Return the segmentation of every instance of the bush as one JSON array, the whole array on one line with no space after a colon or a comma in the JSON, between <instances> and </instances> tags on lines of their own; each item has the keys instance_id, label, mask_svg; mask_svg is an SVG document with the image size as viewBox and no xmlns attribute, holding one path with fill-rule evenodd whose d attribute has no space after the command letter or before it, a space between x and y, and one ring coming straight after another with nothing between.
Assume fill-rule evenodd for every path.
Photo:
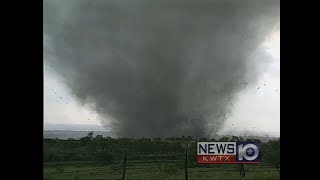
<instances>
[{"instance_id":1,"label":"bush","mask_svg":"<svg viewBox=\"0 0 320 180\"><path fill-rule=\"evenodd\" d=\"M112 154L108 152L97 152L94 156L94 160L100 164L111 164L113 162L114 158Z\"/></svg>"}]
</instances>

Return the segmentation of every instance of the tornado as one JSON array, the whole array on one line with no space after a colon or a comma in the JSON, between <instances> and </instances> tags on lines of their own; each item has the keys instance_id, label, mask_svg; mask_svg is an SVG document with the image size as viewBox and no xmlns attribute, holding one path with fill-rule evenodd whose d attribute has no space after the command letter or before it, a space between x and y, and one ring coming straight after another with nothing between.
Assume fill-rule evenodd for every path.
<instances>
[{"instance_id":1,"label":"tornado","mask_svg":"<svg viewBox=\"0 0 320 180\"><path fill-rule=\"evenodd\" d=\"M280 20L280 0L119 0L44 0L44 52L45 64L52 66L63 81L78 101L87 104L91 104L92 109L101 116L101 123L111 128L118 137L168 137L181 136L204 137L210 136L218 131L232 110L231 102L244 87L244 83L253 83L257 81L258 72L257 68L259 61L254 61L249 57L264 41L266 37Z\"/></svg>"}]
</instances>

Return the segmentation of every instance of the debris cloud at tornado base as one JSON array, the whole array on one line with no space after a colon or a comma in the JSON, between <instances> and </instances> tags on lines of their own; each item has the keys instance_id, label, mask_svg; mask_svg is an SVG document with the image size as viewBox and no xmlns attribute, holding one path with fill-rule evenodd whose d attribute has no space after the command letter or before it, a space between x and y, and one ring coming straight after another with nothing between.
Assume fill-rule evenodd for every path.
<instances>
[{"instance_id":1,"label":"debris cloud at tornado base","mask_svg":"<svg viewBox=\"0 0 320 180\"><path fill-rule=\"evenodd\" d=\"M83 103L93 104L92 109L102 117L102 124L107 124L115 134L121 137L157 137L180 136L206 137L217 132L231 110L230 101L244 88L243 83L255 83L258 72L256 67L258 62L250 59L250 55L265 39L279 21L279 0L215 0L209 1L183 0L130 0L90 0L44 0L44 25L45 43L44 50L46 63L52 65L78 100Z\"/></svg>"}]
</instances>

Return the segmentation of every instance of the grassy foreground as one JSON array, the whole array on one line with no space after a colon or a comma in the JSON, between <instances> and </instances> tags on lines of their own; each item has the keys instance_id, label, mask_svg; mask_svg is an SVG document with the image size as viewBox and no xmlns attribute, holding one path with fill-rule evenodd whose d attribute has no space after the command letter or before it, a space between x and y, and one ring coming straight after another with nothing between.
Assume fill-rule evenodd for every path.
<instances>
[{"instance_id":1,"label":"grassy foreground","mask_svg":"<svg viewBox=\"0 0 320 180\"><path fill-rule=\"evenodd\" d=\"M197 164L197 142L201 141L205 142L248 141L261 141L258 139L244 139L234 136L230 138L226 137L219 139L195 139L190 137L170 138L163 139L157 138L143 138L139 139L103 137L99 135L95 137L90 132L87 136L79 139L69 139L65 140L57 139L44 139L44 171L43 175L45 180L84 179L121 179L122 171L122 164L126 164L126 170L125 179L143 179L186 179L185 168L187 166L188 174L188 180L205 179L222 179L229 180L234 179L279 179L279 174L276 168L280 166L280 139L267 141L262 143L262 163L257 165L244 165L245 176L240 178L240 172L239 165L233 164L213 164L211 165Z\"/></svg>"},{"instance_id":2,"label":"grassy foreground","mask_svg":"<svg viewBox=\"0 0 320 180\"><path fill-rule=\"evenodd\" d=\"M84 162L71 162L67 163L44 163L44 179L48 180L79 179L121 179L121 167L115 164L109 165L99 165L94 163ZM244 165L249 170L244 178L240 178L239 170L237 165L230 165L222 167L219 165L213 165L210 167L198 167L188 168L189 176L189 180L198 179L245 179L280 179L277 170L272 167L268 167L257 165ZM177 168L174 163L159 164L155 163L146 163L142 161L135 161L134 163L128 164L125 179L165 179L169 180L180 179L185 179L184 169Z\"/></svg>"}]
</instances>

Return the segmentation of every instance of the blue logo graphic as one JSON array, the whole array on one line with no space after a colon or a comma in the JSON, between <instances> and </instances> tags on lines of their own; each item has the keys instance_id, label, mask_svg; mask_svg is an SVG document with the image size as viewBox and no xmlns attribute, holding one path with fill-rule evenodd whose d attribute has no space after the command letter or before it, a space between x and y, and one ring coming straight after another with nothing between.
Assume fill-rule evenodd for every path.
<instances>
[{"instance_id":1,"label":"blue logo graphic","mask_svg":"<svg viewBox=\"0 0 320 180\"><path fill-rule=\"evenodd\" d=\"M254 149L250 147L250 149L249 147L246 151L246 154L249 156L253 156L255 154L255 150Z\"/></svg>"},{"instance_id":2,"label":"blue logo graphic","mask_svg":"<svg viewBox=\"0 0 320 180\"><path fill-rule=\"evenodd\" d=\"M261 162L261 143L259 142L237 142L237 160L238 162L253 163L257 163Z\"/></svg>"}]
</instances>

